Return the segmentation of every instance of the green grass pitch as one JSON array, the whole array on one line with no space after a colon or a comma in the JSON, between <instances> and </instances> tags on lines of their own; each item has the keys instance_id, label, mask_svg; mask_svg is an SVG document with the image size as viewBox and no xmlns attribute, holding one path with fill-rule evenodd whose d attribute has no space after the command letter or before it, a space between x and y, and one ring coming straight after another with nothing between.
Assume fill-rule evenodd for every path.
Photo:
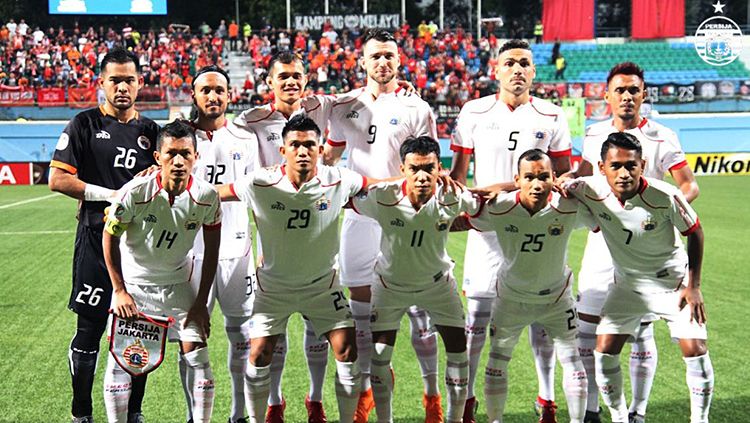
<instances>
[{"instance_id":1,"label":"green grass pitch","mask_svg":"<svg viewBox=\"0 0 750 423\"><path fill-rule=\"evenodd\" d=\"M74 327L74 314L65 309L70 285L76 202L63 196L50 196L47 187L0 187L0 374L3 380L0 398L0 422L26 422L69 421L70 384L67 366L67 351ZM750 420L750 390L747 386L749 340L742 327L749 322L746 312L750 294L746 268L750 243L750 190L750 176L720 177L699 177L701 194L695 204L706 234L703 280L709 318L709 346L716 374L716 388L711 415L713 422L737 422ZM658 370L648 413L649 422L687 422L689 414L683 363L677 346L670 342L665 324L659 322L656 327L659 356ZM398 339L394 360L396 379L394 413L396 422L423 422L421 378L408 335L408 323L404 323ZM176 367L176 345L169 345L167 359L160 369L150 376L143 411L150 423L184 422L185 408ZM531 404L536 396L537 384L528 344L523 340L517 347L510 368L510 390L505 419L508 423L536 421ZM289 423L307 421L303 403L308 383L307 372L301 346L302 326L299 318L293 318L289 328L289 350L283 382ZM226 363L226 341L221 314L217 308L213 315L212 335L209 341L216 383L215 422L226 422L230 406L230 388ZM95 416L98 422L106 421L101 390L106 347L104 340L94 393ZM456 277L461 278L465 234L452 234L449 246L450 255L457 261ZM333 366L329 365L324 404L331 421L338 420L333 387ZM579 231L573 236L568 262L578 271L586 233ZM561 423L569 420L559 381L561 372L558 365L557 395ZM481 368L476 392L482 403L482 385ZM479 421L486 421L484 408L480 406Z\"/></svg>"}]
</instances>

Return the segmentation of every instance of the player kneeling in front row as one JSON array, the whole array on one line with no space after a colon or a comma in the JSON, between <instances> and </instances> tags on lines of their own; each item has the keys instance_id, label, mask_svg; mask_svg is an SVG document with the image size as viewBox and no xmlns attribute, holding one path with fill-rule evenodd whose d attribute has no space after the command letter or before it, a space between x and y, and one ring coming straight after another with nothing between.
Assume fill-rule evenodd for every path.
<instances>
[{"instance_id":1,"label":"player kneeling in front row","mask_svg":"<svg viewBox=\"0 0 750 423\"><path fill-rule=\"evenodd\" d=\"M316 164L324 146L318 144L321 132L314 121L303 115L295 115L282 129L283 146L279 148L286 161L283 165L255 171L229 185L220 186L219 191L223 200L242 200L251 209L256 222L263 252L263 262L258 270L250 332L250 355L245 377L245 393L251 423L264 420L270 387L270 367L276 342L285 331L288 319L295 312L302 314L310 321L316 337L324 335L328 338L336 360L336 391L341 422L353 422L360 391L360 371L358 363L354 325L346 296L340 285L334 265L339 246L339 215L344 205L367 185L367 178L347 169Z\"/></svg>"},{"instance_id":2,"label":"player kneeling in front row","mask_svg":"<svg viewBox=\"0 0 750 423\"><path fill-rule=\"evenodd\" d=\"M609 407L613 422L628 422L628 410L625 399L619 355L626 341L637 333L642 317L651 312L668 323L672 338L678 339L687 368L686 379L690 391L691 423L707 423L714 383L713 370L706 346L707 333L704 303L700 287L703 246L703 232L696 214L679 189L665 182L642 176L644 165L641 143L631 134L618 132L609 135L601 147L599 170L606 178L593 176L576 180L566 186L568 191L590 208L603 233L606 244L611 252L615 270L615 284L610 288L602 309L595 353L596 381L605 404ZM687 254L680 238L675 234L675 228L687 237Z\"/></svg>"},{"instance_id":3,"label":"player kneeling in front row","mask_svg":"<svg viewBox=\"0 0 750 423\"><path fill-rule=\"evenodd\" d=\"M485 396L488 419L491 423L503 422L503 413L508 391L508 367L512 352L524 328L534 323L543 326L554 342L555 351L563 369L563 390L566 397L571 423L581 423L585 414L587 391L586 373L578 353L576 338L576 326L577 318L572 294L573 276L566 263L567 247L573 229L580 224L593 225L593 220L584 206L574 199L562 198L558 193L552 193L554 174L549 156L540 150L532 149L522 154L518 161L518 173L515 177L518 192L502 193L486 205L479 216L470 219L469 223L479 231L494 231L497 235L504 260L498 280L498 297L494 304L491 337L491 348L485 374Z\"/></svg>"},{"instance_id":4,"label":"player kneeling in front row","mask_svg":"<svg viewBox=\"0 0 750 423\"><path fill-rule=\"evenodd\" d=\"M460 422L466 400L468 379L468 366L463 308L452 273L453 264L445 248L452 221L462 212L476 214L481 207L481 201L468 192L457 194L453 187L438 183L440 169L439 144L431 137L408 138L400 147L402 180L378 184L352 200L352 207L358 213L375 219L382 228L383 234L375 268L376 279L372 284L372 326L374 347L371 371L371 378L378 422L393 422L391 402L394 385L390 364L397 333L402 318L409 308L415 305L428 312L446 346L447 362L445 381L448 394L447 422ZM434 398L424 397L425 405L431 404L440 412L440 394ZM443 421L441 412L438 418Z\"/></svg>"},{"instance_id":5,"label":"player kneeling in front row","mask_svg":"<svg viewBox=\"0 0 750 423\"><path fill-rule=\"evenodd\" d=\"M220 241L221 211L218 193L211 184L191 176L191 171L196 158L196 140L190 127L176 120L162 128L157 139L155 157L162 170L150 176L136 179L121 189L123 193L110 208L103 238L103 252L113 287L112 309L120 318L133 318L140 313L172 317L177 321L180 350L187 365L187 376L192 392L192 413L195 422L210 422L213 407L214 385L206 342L209 334L210 317L206 305L210 287L216 271ZM110 354L104 379L104 395L109 423L126 422L132 377L120 367ZM193 262L189 256L197 233L202 227L205 247L200 288L196 295L189 282Z\"/></svg>"}]
</instances>

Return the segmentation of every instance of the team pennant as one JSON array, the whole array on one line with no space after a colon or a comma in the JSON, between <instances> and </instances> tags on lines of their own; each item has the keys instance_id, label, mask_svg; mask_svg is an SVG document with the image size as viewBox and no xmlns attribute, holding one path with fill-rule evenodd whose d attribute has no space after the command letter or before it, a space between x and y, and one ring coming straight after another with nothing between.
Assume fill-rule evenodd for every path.
<instances>
[{"instance_id":1,"label":"team pennant","mask_svg":"<svg viewBox=\"0 0 750 423\"><path fill-rule=\"evenodd\" d=\"M109 339L110 345L109 350L120 367L132 376L137 376L149 373L159 367L163 360L169 327L174 324L175 319L151 316L141 313L134 319L123 319L112 312L112 323Z\"/></svg>"}]
</instances>

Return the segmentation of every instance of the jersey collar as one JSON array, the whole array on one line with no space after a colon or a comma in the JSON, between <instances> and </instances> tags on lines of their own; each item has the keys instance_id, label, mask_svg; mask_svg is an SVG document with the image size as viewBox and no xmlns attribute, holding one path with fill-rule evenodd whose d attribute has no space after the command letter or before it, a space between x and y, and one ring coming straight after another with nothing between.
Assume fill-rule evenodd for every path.
<instances>
[{"instance_id":1,"label":"jersey collar","mask_svg":"<svg viewBox=\"0 0 750 423\"><path fill-rule=\"evenodd\" d=\"M102 116L107 116L112 118L120 122L118 118L112 115L108 114L105 110L102 105L99 105L98 108ZM125 121L126 124L131 122L131 121L140 119L140 115L138 111L135 111L133 118L132 118L126 122Z\"/></svg>"}]
</instances>

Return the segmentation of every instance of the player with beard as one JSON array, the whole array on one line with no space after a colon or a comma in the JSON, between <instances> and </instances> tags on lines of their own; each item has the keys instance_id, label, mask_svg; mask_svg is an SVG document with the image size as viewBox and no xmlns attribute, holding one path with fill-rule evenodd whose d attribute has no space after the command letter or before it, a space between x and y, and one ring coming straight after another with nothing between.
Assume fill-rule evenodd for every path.
<instances>
[{"instance_id":1,"label":"player with beard","mask_svg":"<svg viewBox=\"0 0 750 423\"><path fill-rule=\"evenodd\" d=\"M367 72L367 86L340 96L333 107L329 123L330 132L324 155L324 164L334 164L348 151L347 167L357 172L379 178L400 176L399 148L408 137L429 136L436 139L436 125L430 106L421 98L410 95L400 88L396 78L400 62L397 43L392 34L386 30L370 29L363 33L361 65ZM361 397L355 422L364 423L374 405L369 378L372 349L372 333L370 327L370 311L371 285L375 279L374 266L380 249L381 229L374 219L347 210L343 221L341 248L339 256L342 284L350 289L351 307L357 330L357 343L363 375ZM412 341L421 369L425 388L423 402L426 407L426 422L442 421L443 415L438 380L437 337L425 312L412 306L407 313L410 317Z\"/></svg>"},{"instance_id":2,"label":"player with beard","mask_svg":"<svg viewBox=\"0 0 750 423\"><path fill-rule=\"evenodd\" d=\"M561 108L541 99L531 96L529 91L536 72L530 47L525 41L511 40L502 45L495 73L501 86L496 94L467 102L460 112L450 147L454 152L451 177L465 184L472 155L475 163L474 180L476 186L487 186L498 183L506 190L516 189L513 181L518 157L530 149L539 149L548 154L556 175L561 175L570 169L571 142L566 116ZM494 232L481 233L471 230L468 235L464 264L463 289L467 299L467 339L470 363L469 396L463 423L473 423L476 404L473 388L479 361L486 337L486 328L491 319L492 305L497 293L497 279L503 265L502 251ZM533 323L528 331L535 359L540 392L534 405L541 414L540 423L555 422L554 383L554 347L543 328Z\"/></svg>"},{"instance_id":3,"label":"player with beard","mask_svg":"<svg viewBox=\"0 0 750 423\"><path fill-rule=\"evenodd\" d=\"M229 341L228 358L228 368L231 376L232 398L229 423L247 423L244 393L244 375L249 355L249 321L252 310L252 294L254 286L254 265L251 244L251 229L246 207L239 203L222 203L222 239L216 276L209 297L208 310L212 310L217 300L224 316L225 330ZM231 183L257 168L257 142L254 134L237 127L224 116L230 98L228 73L213 64L200 69L194 77L192 95L198 118L189 124L194 128L197 143L198 158L193 169L193 174L215 185ZM202 237L198 235L193 251L196 269L201 267L204 247ZM199 275L195 272L191 282L196 292L200 282ZM185 376L186 362L179 360L181 374ZM186 395L190 412L191 397ZM183 377L183 387L188 385ZM187 420L192 420L190 413Z\"/></svg>"}]
</instances>

